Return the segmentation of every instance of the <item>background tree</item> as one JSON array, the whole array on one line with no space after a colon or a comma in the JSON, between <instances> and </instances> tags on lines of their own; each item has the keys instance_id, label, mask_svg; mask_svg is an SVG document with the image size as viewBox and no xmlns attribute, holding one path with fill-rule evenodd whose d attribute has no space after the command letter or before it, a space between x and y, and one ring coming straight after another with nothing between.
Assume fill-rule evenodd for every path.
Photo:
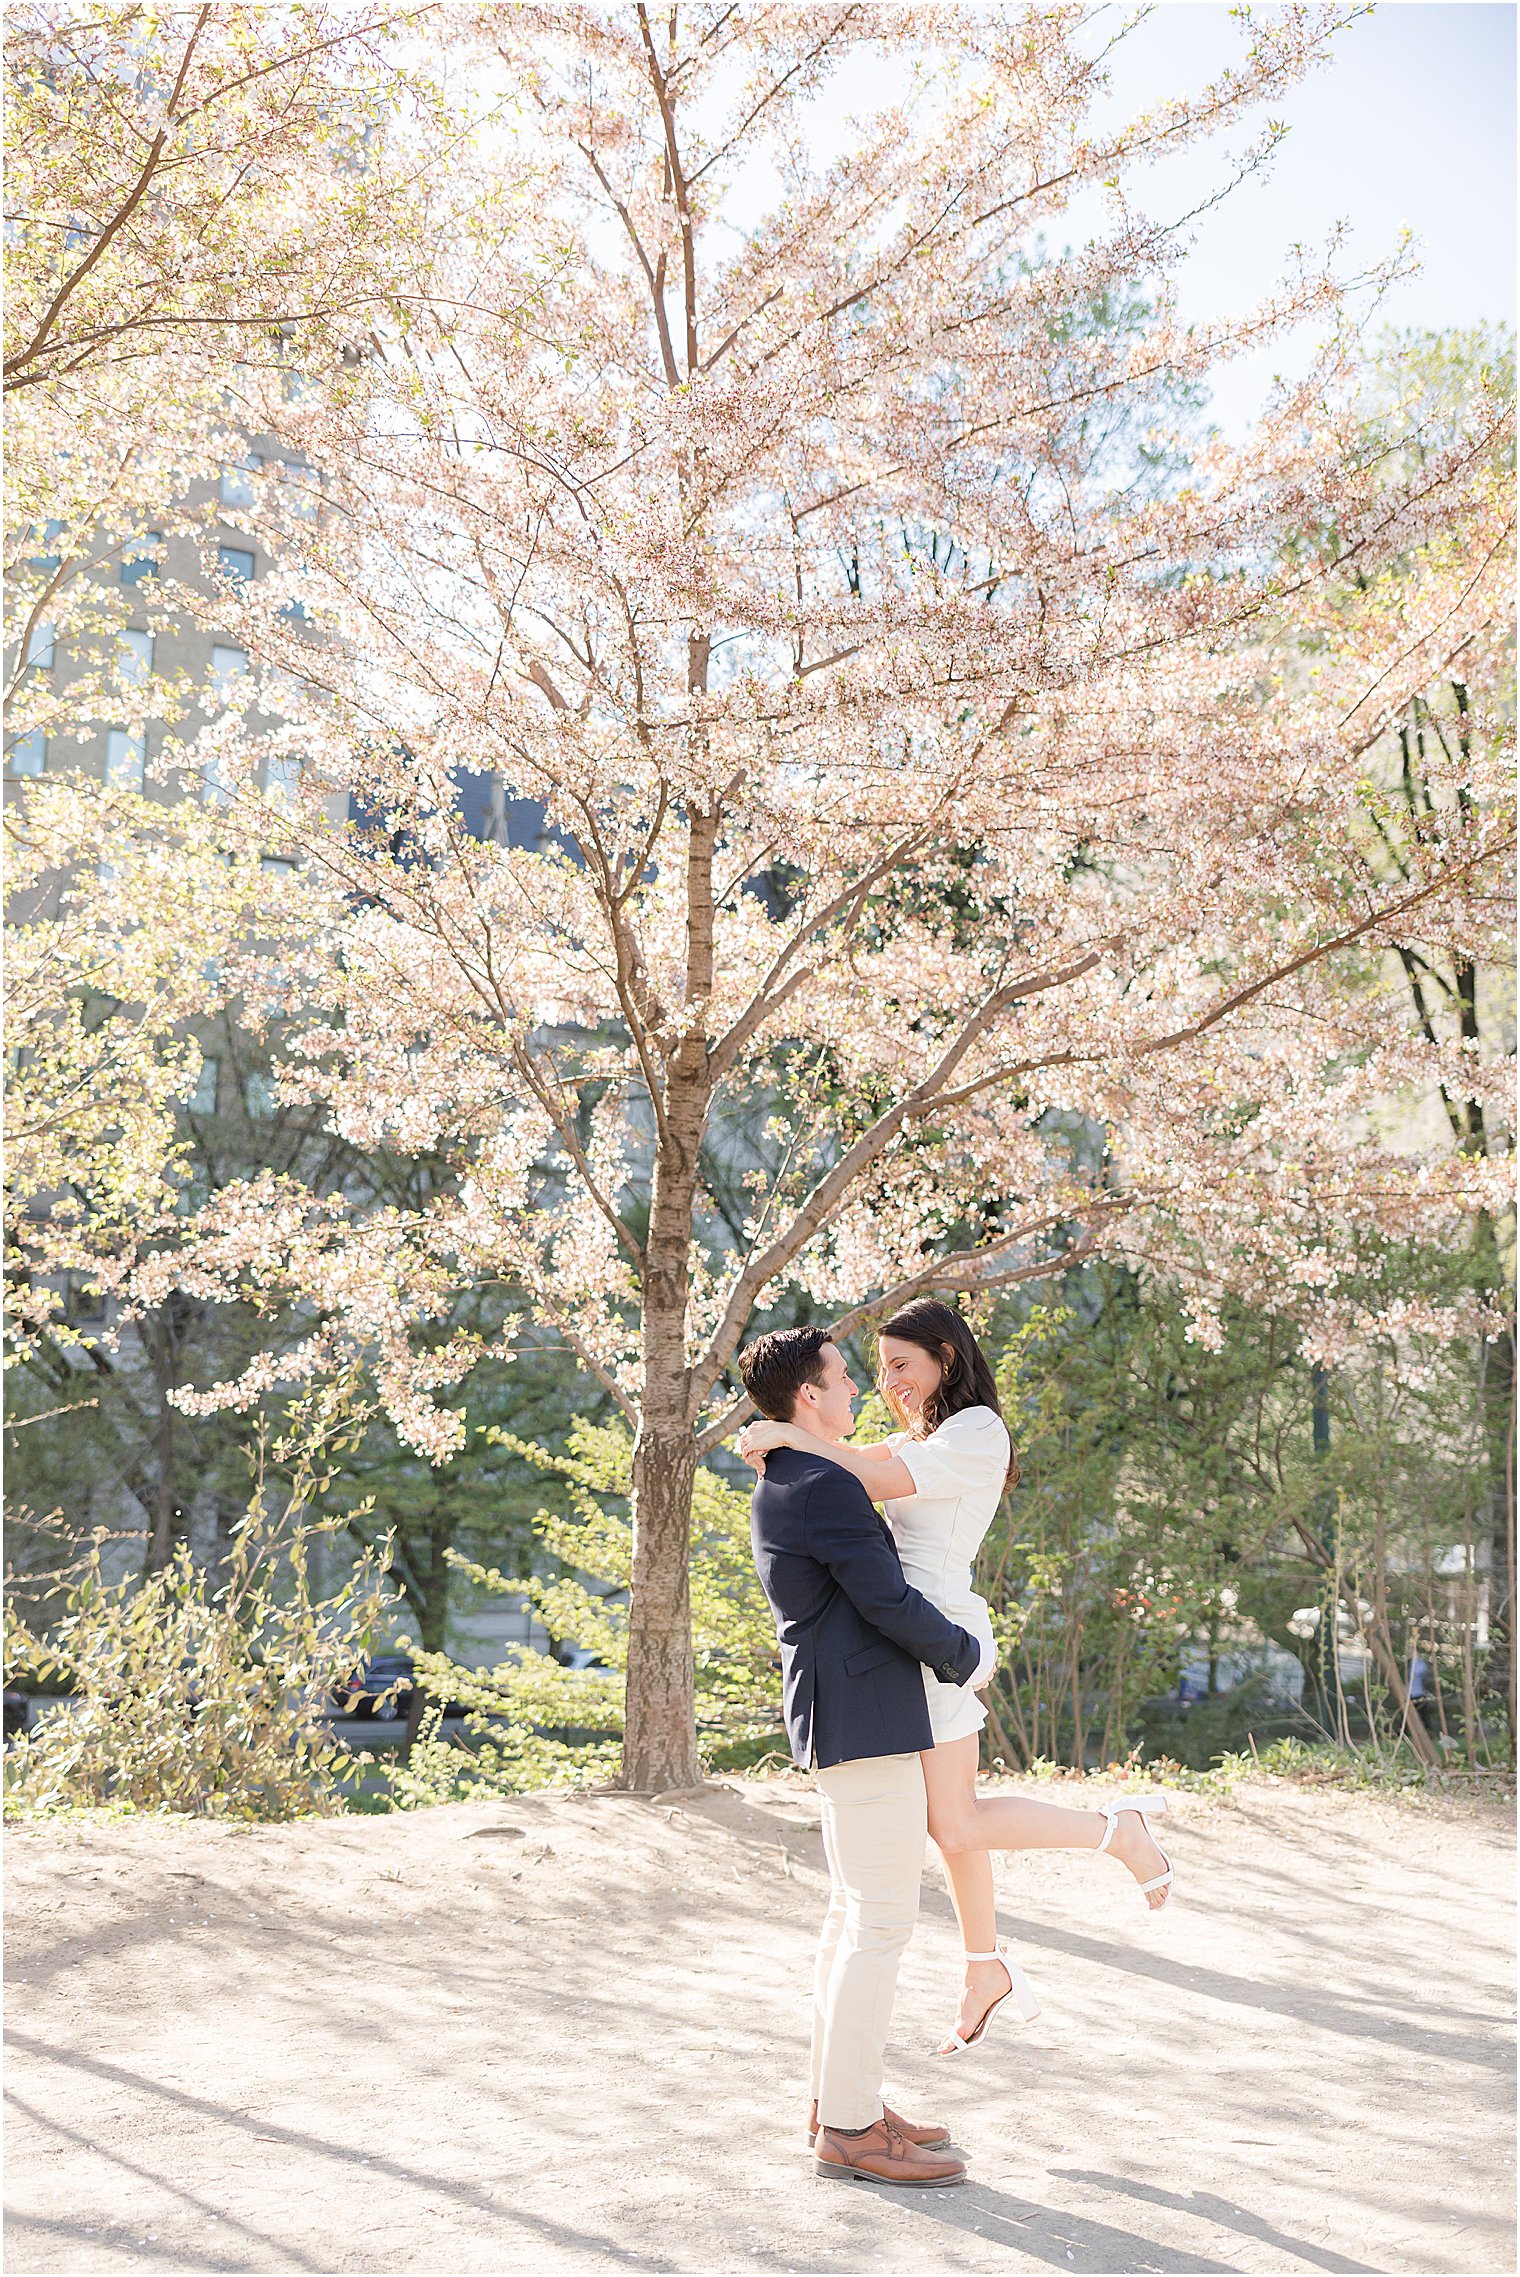
<instances>
[{"instance_id":1,"label":"background tree","mask_svg":"<svg viewBox=\"0 0 1520 2277\"><path fill-rule=\"evenodd\" d=\"M104 719L178 716L186 689L119 656L119 638L171 536L204 520L191 504L197 487L247 450L226 392L237 368L263 369L279 389L302 385L356 353L369 324L427 286L426 195L414 171L423 150L443 145L465 171L470 131L420 70L416 43L427 7L368 11L309 6L124 7L96 17L46 0L9 11L6 30L7 424L5 575L13 647L6 669L6 745L83 740ZM51 660L61 645L69 668L55 679Z\"/></svg>"},{"instance_id":2,"label":"background tree","mask_svg":"<svg viewBox=\"0 0 1520 2277\"><path fill-rule=\"evenodd\" d=\"M731 1362L756 1308L806 1298L852 1322L920 1287L990 1289L1043 1277L1101 1241L1189 1269L1196 1328L1214 1336L1227 1298L1303 1269L1333 1298L1363 1222L1434 1231L1494 1202L1494 1163L1409 1160L1365 1120L1390 1089L1476 1092L1473 1055L1412 1036L1377 960L1434 930L1471 948L1495 914L1481 887L1505 841L1486 729L1458 771L1438 770L1401 879L1369 870L1364 756L1418 688L1504 621L1503 403L1480 389L1468 429L1391 475L1404 424L1367 435L1336 283L1308 269L1239 326L1183 333L1167 285L1185 234L1140 216L1137 175L1155 155L1232 127L1324 54L1333 17L1284 9L1218 85L1110 132L1091 123L1107 70L1077 19L1001 11L872 19L828 7L792 13L499 11L447 20L455 61L492 70L520 103L513 140L479 141L429 217L427 291L388 303L348 362L322 336L228 376L228 425L273 434L310 483L255 483L252 513L289 576L217 601L260 667L216 726L169 743L163 779L219 782L218 844L238 862L281 849L298 928L233 950L227 981L248 1024L281 1022L281 1097L316 1111L353 1150L441 1163L434 1191L319 1190L292 1173L233 1180L115 1284L130 1311L185 1293L302 1314L293 1346L179 1402L246 1409L283 1382L363 1367L408 1444L436 1459L463 1442L456 1388L509 1337L455 1314L459 1287L509 1287L635 1426L626 1780L652 1787L696 1775L687 1551L695 1470L736 1418ZM1170 405L1224 356L1318 317L1322 352L1239 453L1214 444L1185 469ZM903 72L897 98L821 157L812 98L886 44ZM543 821L536 843L482 846L462 825L464 771L493 774ZM764 1124L736 1237L732 1176L709 1188L718 1128ZM1110 188L1110 220L1077 252L1042 250L1075 195ZM255 788L272 756L305 769L277 831ZM491 232L528 177L537 194L509 246ZM1094 325L1093 311L1139 305L1139 323ZM475 225L468 193L495 168Z\"/></svg>"},{"instance_id":3,"label":"background tree","mask_svg":"<svg viewBox=\"0 0 1520 2277\"><path fill-rule=\"evenodd\" d=\"M1321 1382L1295 1311L1226 1304L1215 1350L1192 1337L1182 1290L1157 1276L1094 1267L1070 1277L1064 1306L1004 1307L987 1329L1025 1474L984 1547L978 1578L1002 1625L1009 1656L992 1705L991 1748L1011 1762L1112 1760L1137 1741L1196 1757L1295 1721L1300 1733L1399 1741L1429 1764L1439 1753L1406 1692L1416 1647L1438 1668L1446 1705L1442 1730L1476 1767L1494 1754L1477 1699L1491 1651L1478 1494L1484 1468L1481 1374L1471 1343L1413 1325L1419 1314L1461 1300L1471 1261L1363 1243L1363 1288L1388 1324ZM1281 1682L1235 1681L1262 1662L1265 1640L1303 1666L1302 1717L1287 1714ZM1188 1709L1166 1705L1184 1662L1207 1666L1207 1700ZM1343 1686L1341 1654L1360 1654L1367 1676ZM1324 1448L1314 1425L1322 1398L1331 1430Z\"/></svg>"},{"instance_id":4,"label":"background tree","mask_svg":"<svg viewBox=\"0 0 1520 2277\"><path fill-rule=\"evenodd\" d=\"M177 1285L120 1324L111 1292L135 1243L175 1248L186 1204L263 1168L296 1175L319 1194L354 1172L353 1150L273 1100L264 1053L241 1029L221 979L228 933L279 906L252 853L280 868L275 824L230 851L210 815L167 818L166 800L215 801L214 778L168 785L145 767L150 734L199 710L208 696L192 669L153 665L189 626L220 632L225 473L251 444L230 384L239 370L264 372L278 395L318 385L425 284L431 235L421 226L436 174L458 190L457 240L501 225L485 191L467 181L476 111L441 98L416 45L429 9L123 8L98 19L42 4L12 10L7 22L6 589L12 640L4 674L7 761L8 787L9 1159L13 1476L23 1506L132 1532L134 1503L150 1567L163 1567L197 1515L214 1556L247 1489L242 1418L185 1418L171 1393L243 1368L294 1342L292 1308L212 1310ZM119 721L126 766L98 757L107 721ZM282 953L277 921L259 935L266 957Z\"/></svg>"},{"instance_id":5,"label":"background tree","mask_svg":"<svg viewBox=\"0 0 1520 2277\"><path fill-rule=\"evenodd\" d=\"M1476 1080L1460 1051L1411 1045L1401 1005L1365 980L1379 952L1437 922L1455 938L1489 921L1482 886L1508 837L1486 772L1465 801L1445 774L1401 880L1368 877L1358 760L1435 667L1503 619L1505 499L1491 452L1504 406L1395 483L1352 402L1349 336L1337 332L1240 453L1216 444L1162 496L1134 494L1134 454L1092 450L1090 405L1152 403L1156 387L1340 303L1332 281L1310 273L1229 332L1181 332L1165 284L1181 233L1142 221L1126 188L1106 232L1056 258L1039 245L1080 187L1130 179L1153 154L1227 127L1323 54L1331 19L1282 11L1220 85L1110 133L1087 120L1105 76L1066 17L926 17L903 91L824 164L810 146L809 96L878 41L849 9L789 15L490 13L480 32L527 95L522 134L544 196L506 261L424 313L321 400L281 405L251 377L248 409L325 469L325 511L299 543L324 642L303 648L247 595L243 635L266 675L303 674L305 798L291 825L315 902L309 1028L284 1079L355 1142L446 1153L459 1185L423 1214L313 1212L272 1188L223 1199L199 1224L198 1272L298 1289L324 1323L307 1357L371 1364L401 1431L434 1456L458 1443L458 1418L431 1398L477 1360L469 1338L407 1342L459 1279L511 1280L636 1427L626 1780L647 1788L696 1776L686 1547L694 1468L736 1419L729 1369L754 1309L796 1281L849 1321L920 1288L991 1288L1046 1274L1126 1221L1157 1258L1173 1239L1217 1264L1216 1291L1271 1283L1313 1227L1323 1283L1359 1216L1399 1228L1486 1203L1486 1165L1407 1161L1354 1119L1389 1087ZM713 1116L772 1097L785 1064L783 1169L757 1174L737 1245L702 1182ZM492 771L548 819L544 846L480 847L460 826L460 769ZM786 186L732 251L724 205L751 164ZM1155 311L1139 337L1093 331L1088 311L1142 285ZM1049 1134L1062 1117L1107 1133L1107 1156L1084 1174ZM353 787L384 830L333 833L315 803Z\"/></svg>"},{"instance_id":6,"label":"background tree","mask_svg":"<svg viewBox=\"0 0 1520 2277\"><path fill-rule=\"evenodd\" d=\"M414 122L431 98L417 49L433 7L353 9L307 5L127 6L94 17L52 0L11 9L6 27L8 292L5 392L37 392L75 417L105 375L132 380L146 408L169 370L222 377L250 350L298 334L308 355L313 332L351 340L400 287L376 268L377 235L401 219L388 152L398 113Z\"/></svg>"},{"instance_id":7,"label":"background tree","mask_svg":"<svg viewBox=\"0 0 1520 2277\"><path fill-rule=\"evenodd\" d=\"M1459 802L1472 800L1468 775L1483 764L1474 742L1491 736L1512 751L1514 730L1513 647L1503 626L1494 637L1468 643L1445 674L1414 695L1389 727L1376 758L1381 803L1371 816L1375 834L1369 858L1384 875L1409 876L1409 848L1428 830L1442 782L1456 782ZM1439 937L1399 944L1397 955L1418 1034L1429 1047L1453 1044L1492 1070L1485 1095L1454 1096L1438 1082L1425 1111L1442 1119L1457 1150L1479 1159L1502 1160L1514 1154L1513 1065L1515 1048L1513 970L1502 916L1484 957L1470 938ZM1512 1760L1516 1744L1515 1519L1515 1232L1513 1200L1479 1212L1470 1227L1473 1291L1482 1308L1476 1352L1484 1425L1486 1479L1482 1488L1494 1597L1491 1617L1495 1644L1484 1675L1505 1708ZM1491 383L1513 390L1514 337L1502 328L1394 335L1382 343L1366 377L1373 407L1414 400L1420 412L1406 450L1415 466L1471 425L1475 401ZM1513 468L1513 433L1495 438L1495 473L1505 479Z\"/></svg>"},{"instance_id":8,"label":"background tree","mask_svg":"<svg viewBox=\"0 0 1520 2277\"><path fill-rule=\"evenodd\" d=\"M48 916L9 929L13 1074L9 1088L12 1512L62 1513L69 1537L97 1525L142 1535L148 1570L161 1570L188 1539L219 1563L247 1497L246 1417L217 1410L188 1417L174 1398L257 1365L273 1371L310 1330L295 1305L220 1304L169 1276L157 1301L115 1311L125 1269L144 1243L167 1263L194 1212L224 1190L267 1175L318 1197L359 1194L403 1211L426 1208L440 1170L429 1159L359 1153L310 1108L280 1102L270 1068L281 1046L278 1018L253 1035L228 987L234 943L254 943L262 971L273 970L305 926L298 895L253 845L230 848L213 812L157 805L109 786L45 780L17 825L11 885L24 907L43 873L63 879ZM449 1542L499 1562L523 1555L534 1506L517 1468L478 1436L487 1424L562 1437L577 1403L562 1359L539 1345L512 1368L490 1361L472 1378L472 1445L440 1475L376 1424L356 1389L350 1437L328 1464L323 1513L346 1511L361 1546L392 1538L392 1568L428 1647L443 1647L449 1609ZM500 1338L512 1293L487 1285L457 1291L453 1325L483 1344ZM13 1563L36 1563L12 1533Z\"/></svg>"}]
</instances>

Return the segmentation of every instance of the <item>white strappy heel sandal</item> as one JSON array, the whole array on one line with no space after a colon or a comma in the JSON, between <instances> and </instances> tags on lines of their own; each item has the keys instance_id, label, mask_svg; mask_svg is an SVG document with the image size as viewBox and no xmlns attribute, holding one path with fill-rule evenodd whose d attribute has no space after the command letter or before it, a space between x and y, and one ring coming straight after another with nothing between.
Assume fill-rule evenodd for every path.
<instances>
[{"instance_id":1,"label":"white strappy heel sandal","mask_svg":"<svg viewBox=\"0 0 1520 2277\"><path fill-rule=\"evenodd\" d=\"M992 1952L965 1952L966 1961L1000 1961L1009 1976L1009 1991L999 1997L986 2009L972 2033L966 2039L953 2029L949 2036L951 2045L931 2051L938 2056L959 2056L970 2052L984 2041L995 2013L1010 1999L1014 2000L1023 2019L1027 2022L1040 2014L1040 2004L1024 1972L1002 1940Z\"/></svg>"},{"instance_id":2,"label":"white strappy heel sandal","mask_svg":"<svg viewBox=\"0 0 1520 2277\"><path fill-rule=\"evenodd\" d=\"M1109 1849L1120 1814L1131 1810L1141 1816L1151 1837L1155 1841L1150 1819L1165 1812L1166 1797L1156 1793L1136 1801L1124 1801L1098 1806L1107 1822L1095 1854L1100 1854ZM1142 1895L1159 1890L1165 1893L1159 1906L1147 1910L1160 1911L1168 1901L1174 1877L1174 1868L1166 1853L1157 1841L1156 1846L1164 1862L1165 1872L1137 1885Z\"/></svg>"}]
</instances>

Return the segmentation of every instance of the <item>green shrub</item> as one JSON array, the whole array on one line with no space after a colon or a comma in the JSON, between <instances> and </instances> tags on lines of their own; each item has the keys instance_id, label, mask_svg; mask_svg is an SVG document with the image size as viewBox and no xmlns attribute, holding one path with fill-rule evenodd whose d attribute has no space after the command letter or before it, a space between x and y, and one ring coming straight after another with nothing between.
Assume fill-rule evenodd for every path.
<instances>
[{"instance_id":1,"label":"green shrub","mask_svg":"<svg viewBox=\"0 0 1520 2277\"><path fill-rule=\"evenodd\" d=\"M324 1715L331 1687L367 1651L387 1610L382 1550L366 1550L347 1581L330 1597L314 1594L311 1554L322 1537L342 1530L341 1517L308 1524L299 1494L275 1519L256 1501L236 1533L222 1574L197 1569L185 1545L158 1574L112 1581L103 1570L104 1541L98 1534L65 1585L63 1618L41 1634L8 1606L4 1625L8 1682L23 1678L64 1694L5 1754L4 1805L8 1818L40 1818L93 1808L253 1819L281 1819L339 1809L369 1758L352 1756L335 1737Z\"/></svg>"}]
</instances>

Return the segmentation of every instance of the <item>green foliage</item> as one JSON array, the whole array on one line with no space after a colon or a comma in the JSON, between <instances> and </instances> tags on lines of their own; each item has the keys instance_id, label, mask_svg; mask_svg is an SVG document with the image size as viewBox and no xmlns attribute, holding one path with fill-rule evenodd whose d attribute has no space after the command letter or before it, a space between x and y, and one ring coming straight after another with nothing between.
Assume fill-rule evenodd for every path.
<instances>
[{"instance_id":1,"label":"green foliage","mask_svg":"<svg viewBox=\"0 0 1520 2277\"><path fill-rule=\"evenodd\" d=\"M1346 1791L1412 1793L1474 1792L1472 1776L1449 1765L1434 1771L1418 1761L1407 1745L1384 1753L1287 1736L1223 1753L1205 1767L1193 1766L1137 1748L1121 1761L1112 1761L1086 1775L1099 1777L1104 1787L1124 1790L1174 1789L1227 1800L1243 1788L1262 1783L1337 1788ZM1040 1758L1028 1765L1018 1776L1043 1783L1073 1782L1085 1776L1071 1766ZM1495 1797L1513 1792L1513 1775L1503 1771L1478 1775Z\"/></svg>"},{"instance_id":2,"label":"green foliage","mask_svg":"<svg viewBox=\"0 0 1520 2277\"><path fill-rule=\"evenodd\" d=\"M5 1811L10 1817L41 1818L91 1808L267 1820L338 1810L369 1759L351 1755L335 1738L324 1714L332 1685L368 1650L387 1611L382 1552L366 1553L330 1595L320 1593L321 1548L343 1521L310 1519L313 1465L304 1461L289 1500L271 1517L262 1477L220 1576L198 1568L183 1544L166 1567L146 1577L110 1578L106 1539L98 1533L63 1584L63 1617L43 1631L8 1603L5 1617L6 1675L65 1695L5 1752Z\"/></svg>"},{"instance_id":3,"label":"green foliage","mask_svg":"<svg viewBox=\"0 0 1520 2277\"><path fill-rule=\"evenodd\" d=\"M1022 1481L984 1547L980 1571L1006 1664L989 1705L992 1742L1025 1763L1045 1756L1081 1760L1095 1716L1102 1716L1102 1755L1118 1753L1134 1709L1148 1693L1171 1683L1180 1641L1207 1612L1207 1586L1195 1556L1181 1556L1132 1470L1132 1383L1125 1381L1124 1362L1134 1323L1125 1317L1123 1284L1086 1317L1069 1306L1038 1307L1006 1335L996 1367L1000 1400L1013 1423Z\"/></svg>"},{"instance_id":4,"label":"green foliage","mask_svg":"<svg viewBox=\"0 0 1520 2277\"><path fill-rule=\"evenodd\" d=\"M478 1588L525 1598L548 1631L594 1652L603 1667L572 1670L539 1653L517 1649L492 1670L468 1671L440 1652L416 1653L417 1677L435 1703L466 1704L467 1751L444 1741L435 1705L406 1763L391 1773L392 1794L404 1806L549 1785L580 1785L608 1778L616 1768L623 1726L628 1637L627 1599L632 1567L632 1438L624 1425L575 1420L562 1453L487 1426L486 1436L562 1487L563 1500L535 1517L536 1543L549 1568L523 1580L449 1550L449 1563ZM708 1468L698 1468L694 1491L690 1587L699 1739L707 1756L766 1740L777 1732L779 1692L775 1628L754 1570L749 1541L749 1497Z\"/></svg>"},{"instance_id":5,"label":"green foliage","mask_svg":"<svg viewBox=\"0 0 1520 2277\"><path fill-rule=\"evenodd\" d=\"M468 1609L471 1575L486 1567L503 1577L496 1585L521 1596L534 1563L538 1480L515 1453L522 1440L558 1445L588 1390L565 1355L527 1340L506 1360L493 1353L473 1368L463 1402L467 1423L465 1445L439 1465L406 1446L370 1403L325 1494L323 1508L348 1510L351 1535L362 1544L389 1537L392 1579L405 1598L407 1613L425 1651L446 1651L451 1617ZM466 1327L494 1345L510 1334L514 1311L498 1290L462 1291L451 1311L449 1328Z\"/></svg>"},{"instance_id":6,"label":"green foliage","mask_svg":"<svg viewBox=\"0 0 1520 2277\"><path fill-rule=\"evenodd\" d=\"M1295 1722L1387 1753L1407 1721L1388 1689L1386 1663L1405 1669L1416 1646L1430 1658L1441 1693L1442 1750L1463 1746L1472 1768L1488 1760L1490 1736L1479 1710L1486 1650L1478 1610L1485 1564L1483 1348L1471 1339L1405 1331L1368 1344L1338 1368L1315 1377L1292 1319L1227 1305L1217 1350L1193 1338L1179 1291L1104 1267L1072 1280L1066 1305L1008 1314L989 1334L1024 1474L985 1544L979 1572L1005 1652L1005 1668L990 1699L989 1751L1010 1763L1112 1761L1143 1734L1150 1749L1208 1759ZM1458 1300L1473 1261L1369 1243L1365 1276L1386 1301L1404 1294L1433 1306ZM1188 1711L1165 1704L1184 1652L1211 1665L1230 1660L1236 1685ZM1259 1670L1269 1640L1306 1668L1305 1715L1270 1697ZM1369 1672L1341 1689L1337 1654L1321 1654L1302 1624L1305 1608L1323 1622L1338 1605L1340 1648L1365 1660Z\"/></svg>"},{"instance_id":7,"label":"green foliage","mask_svg":"<svg viewBox=\"0 0 1520 2277\"><path fill-rule=\"evenodd\" d=\"M387 1780L393 1804L405 1808L530 1791L543 1787L578 1788L610 1782L619 1767L623 1721L623 1681L594 1670L568 1670L544 1654L524 1653L488 1671L465 1671L442 1654L417 1654L417 1676L438 1702L426 1712L408 1758L391 1767ZM465 1746L443 1736L442 1698L467 1706Z\"/></svg>"}]
</instances>

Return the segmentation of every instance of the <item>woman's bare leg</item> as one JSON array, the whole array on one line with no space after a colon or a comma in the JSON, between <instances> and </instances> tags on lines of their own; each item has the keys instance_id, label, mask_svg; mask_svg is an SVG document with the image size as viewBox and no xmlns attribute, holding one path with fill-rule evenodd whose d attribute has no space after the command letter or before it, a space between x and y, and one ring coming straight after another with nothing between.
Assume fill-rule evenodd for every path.
<instances>
[{"instance_id":1,"label":"woman's bare leg","mask_svg":"<svg viewBox=\"0 0 1520 2277\"><path fill-rule=\"evenodd\" d=\"M1098 1849L1107 1823L1103 1814L1026 1798L983 1798L976 1791L979 1737L970 1735L922 1752L930 1833L941 1852L966 1953L993 1953L998 1939L990 1851L1047 1848ZM1011 1979L1000 1961L968 1961L954 2031L968 2040L989 2008L1008 1993ZM1108 1850L1141 1882L1162 1871L1162 1857L1138 1813L1126 1813L1118 1819ZM1146 1901L1154 1908L1165 1894L1152 1892ZM948 2038L939 2052L949 2052Z\"/></svg>"},{"instance_id":2,"label":"woman's bare leg","mask_svg":"<svg viewBox=\"0 0 1520 2277\"><path fill-rule=\"evenodd\" d=\"M941 1852L965 1953L992 1954L997 1944L996 1909L990 1852L966 1849ZM967 1960L961 1999L953 2029L963 2038L969 2038L988 2008L1007 1991L1009 1979L1000 1962ZM939 2052L951 2052L948 2038Z\"/></svg>"},{"instance_id":3,"label":"woman's bare leg","mask_svg":"<svg viewBox=\"0 0 1520 2277\"><path fill-rule=\"evenodd\" d=\"M966 1952L992 1952L996 1942L996 1909L990 1852L962 1849L942 1854L952 1901Z\"/></svg>"},{"instance_id":4,"label":"woman's bare leg","mask_svg":"<svg viewBox=\"0 0 1520 2277\"><path fill-rule=\"evenodd\" d=\"M922 1753L929 1812L929 1831L948 1863L951 1853L1046 1848L1097 1850L1107 1823L1102 1813L1024 1797L981 1797L975 1787L979 1741L974 1734ZM1163 1872L1163 1858L1138 1812L1127 1812L1118 1819L1108 1851L1141 1882ZM1164 1901L1165 1892L1150 1892L1147 1901L1153 1908Z\"/></svg>"}]
</instances>

